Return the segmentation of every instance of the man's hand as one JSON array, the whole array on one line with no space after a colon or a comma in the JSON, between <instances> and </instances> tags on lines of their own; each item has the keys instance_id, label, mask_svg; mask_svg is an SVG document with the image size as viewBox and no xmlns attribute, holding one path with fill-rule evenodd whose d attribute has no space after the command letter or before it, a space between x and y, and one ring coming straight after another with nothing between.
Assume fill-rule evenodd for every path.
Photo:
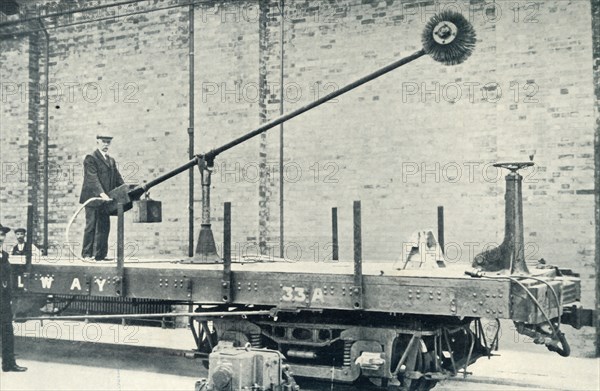
<instances>
[{"instance_id":1,"label":"man's hand","mask_svg":"<svg viewBox=\"0 0 600 391\"><path fill-rule=\"evenodd\" d=\"M111 201L111 198L105 193L101 193L100 196L104 201Z\"/></svg>"}]
</instances>

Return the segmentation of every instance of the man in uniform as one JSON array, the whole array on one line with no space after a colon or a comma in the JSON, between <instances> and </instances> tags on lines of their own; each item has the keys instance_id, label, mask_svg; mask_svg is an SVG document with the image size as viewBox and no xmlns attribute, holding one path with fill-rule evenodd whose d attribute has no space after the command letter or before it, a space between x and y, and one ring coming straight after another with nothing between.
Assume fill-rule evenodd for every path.
<instances>
[{"instance_id":1,"label":"man in uniform","mask_svg":"<svg viewBox=\"0 0 600 391\"><path fill-rule=\"evenodd\" d=\"M22 372L27 370L27 368L16 365L14 354L14 333L12 324L13 316L11 304L12 297L11 293L12 285L12 277L10 264L8 260L9 256L5 251L1 251L0 260L0 327L2 346L2 372ZM0 224L0 249L4 243L6 235L11 229Z\"/></svg>"},{"instance_id":2,"label":"man in uniform","mask_svg":"<svg viewBox=\"0 0 600 391\"><path fill-rule=\"evenodd\" d=\"M84 179L79 202L84 203L91 198L100 197L105 201L109 201L108 192L125 183L124 182L113 158L107 155L113 136L103 135L97 135L96 140L97 149L93 153L86 155L84 162ZM105 203L99 202L93 202L85 208L86 223L83 240L82 257L88 260L93 259L100 261L106 258L108 251L108 239L110 228L110 217L104 207Z\"/></svg>"},{"instance_id":3,"label":"man in uniform","mask_svg":"<svg viewBox=\"0 0 600 391\"><path fill-rule=\"evenodd\" d=\"M17 228L14 232L17 239L17 244L13 247L11 255L19 256L23 256L27 255L26 252L25 240L26 234L26 228ZM33 256L39 256L40 253L38 247L31 243L31 252Z\"/></svg>"}]
</instances>

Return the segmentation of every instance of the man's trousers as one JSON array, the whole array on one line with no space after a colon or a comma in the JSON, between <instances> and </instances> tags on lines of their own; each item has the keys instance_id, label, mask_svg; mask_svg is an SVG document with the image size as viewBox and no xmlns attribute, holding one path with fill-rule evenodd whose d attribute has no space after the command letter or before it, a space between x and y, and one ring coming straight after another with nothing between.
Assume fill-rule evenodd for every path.
<instances>
[{"instance_id":1,"label":"man's trousers","mask_svg":"<svg viewBox=\"0 0 600 391\"><path fill-rule=\"evenodd\" d=\"M85 210L86 224L84 232L82 255L85 258L93 257L97 260L105 259L108 253L108 240L110 229L110 217L102 207L86 207Z\"/></svg>"},{"instance_id":2,"label":"man's trousers","mask_svg":"<svg viewBox=\"0 0 600 391\"><path fill-rule=\"evenodd\" d=\"M6 303L4 298L0 298L0 328L2 347L2 364L3 368L9 367L15 364L14 349L14 332L12 322L12 312L10 302Z\"/></svg>"}]
</instances>

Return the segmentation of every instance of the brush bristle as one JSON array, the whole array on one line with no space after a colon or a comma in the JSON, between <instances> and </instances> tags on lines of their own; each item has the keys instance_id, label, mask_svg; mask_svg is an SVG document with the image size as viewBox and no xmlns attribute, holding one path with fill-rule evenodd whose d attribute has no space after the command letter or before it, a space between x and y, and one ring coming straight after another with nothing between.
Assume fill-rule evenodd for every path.
<instances>
[{"instance_id":1,"label":"brush bristle","mask_svg":"<svg viewBox=\"0 0 600 391\"><path fill-rule=\"evenodd\" d=\"M476 33L470 22L461 14L453 11L444 11L431 18L422 34L423 50L435 60L446 65L456 65L465 61L472 53L474 49L476 40ZM448 22L452 24L456 27L456 34L453 40L446 44L441 43L436 41L434 37L434 30L440 23Z\"/></svg>"}]
</instances>

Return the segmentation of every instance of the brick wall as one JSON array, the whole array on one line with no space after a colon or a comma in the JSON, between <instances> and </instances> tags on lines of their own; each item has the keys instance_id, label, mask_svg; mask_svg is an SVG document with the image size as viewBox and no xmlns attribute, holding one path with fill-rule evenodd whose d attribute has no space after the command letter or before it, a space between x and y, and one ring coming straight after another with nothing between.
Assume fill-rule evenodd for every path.
<instances>
[{"instance_id":1,"label":"brick wall","mask_svg":"<svg viewBox=\"0 0 600 391\"><path fill-rule=\"evenodd\" d=\"M49 217L50 257L68 256L63 232L67 221L77 207L82 178L82 163L84 156L95 149L95 135L105 130L116 136L110 152L116 158L126 182L139 184L188 161L188 9L181 7L98 22L82 23L91 19L142 11L150 5L142 2L138 5L55 18L48 26L51 35L50 62L50 124L49 128L50 210ZM246 126L259 124L256 104L240 104L239 96L229 94L221 101L221 82L240 84L256 81L258 58L258 25L237 23L236 7L229 16L229 28L224 27L219 11L221 6L217 3L198 7L196 46L196 91L199 98L203 94L209 97L214 86L219 87L219 99L198 99L196 142L196 151L206 150L226 141ZM134 225L128 220L126 224L128 249L126 253L131 257L166 254L184 255L187 251L187 177L179 176L152 191L151 197L162 200L164 221L161 225ZM235 188L248 188L253 190L228 198L238 205L246 205L247 214L237 212L239 220L234 233L255 241L257 193L254 184L245 182ZM18 58L18 46L27 43L27 36L18 36L15 40L1 42L8 48L2 68L7 83L21 84L28 77L15 74L14 64L28 56ZM6 223L25 225L26 205L22 200L20 210L3 216ZM34 127L38 126L38 118L21 117L16 110L28 111L19 106L15 107L3 105L3 111ZM82 215L71 231L71 241L80 241L84 221ZM250 143L238 149L239 155L229 154L238 162L257 148ZM9 184L22 193L27 180L13 175ZM51 11L65 10L84 4L64 3L47 8ZM16 125L14 132L5 134L27 142L27 137L17 132ZM219 209L223 197L215 193L215 209ZM26 159L16 157L7 161L15 161L27 168ZM116 233L113 228L110 242L115 250ZM37 226L36 239L41 242L42 226ZM196 206L199 219L200 194L198 190ZM73 26L54 29L55 25L73 24ZM14 195L7 205L16 206ZM19 93L7 99L23 99ZM226 170L228 162L224 159L220 162ZM41 174L36 175L41 190ZM240 69L245 69L247 76L240 75ZM178 4L171 1L161 6ZM35 202L40 196L30 195ZM41 88L32 88L37 94ZM224 64L215 68L214 63Z\"/></svg>"},{"instance_id":2,"label":"brick wall","mask_svg":"<svg viewBox=\"0 0 600 391\"><path fill-rule=\"evenodd\" d=\"M28 178L27 171L29 135L28 129L29 113L28 98L25 91L29 88L29 63L28 59L29 41L26 36L24 39L0 39L0 81L2 85L2 96L0 114L0 154L2 162L1 167L0 198L0 223L11 227L21 225L26 217L28 201Z\"/></svg>"},{"instance_id":3,"label":"brick wall","mask_svg":"<svg viewBox=\"0 0 600 391\"><path fill-rule=\"evenodd\" d=\"M466 262L486 244L502 241L504 176L488 165L496 161L535 158L536 168L525 173L524 196L526 253L529 260L543 259L581 272L584 279L584 306L593 307L595 294L594 237L594 106L591 11L589 1L497 2L494 7L479 1L443 2L334 0L285 2L283 71L284 111L290 111L378 67L420 49L420 32L436 7L459 8L472 20L479 36L476 51L464 65L445 67L426 57L285 124L284 208L286 256L309 261L329 259L330 251L330 208L339 207L340 255L343 260L352 258L352 200L363 200L363 253L367 260L398 260L404 242L417 229L436 226L436 206L445 205L448 257L455 262ZM176 0L159 4L149 1L135 5L48 20L50 35L50 191L49 240L61 248L66 221L76 207L81 184L83 156L94 149L94 134L107 128L116 135L112 150L128 183L140 183L188 160L188 8L182 7L79 25L87 20L177 4ZM195 151L207 151L278 115L280 108L281 20L277 1L210 1L195 7ZM222 201L233 203L233 240L247 252L279 252L279 131L275 130L229 151L217 159L212 204L216 241L221 242ZM138 226L127 220L128 255L139 257L166 254L184 256L187 251L187 176L183 175L151 191L152 197L163 201L163 224ZM3 171L27 161L27 126L34 126L21 92L2 99L1 148ZM2 83L27 83L30 77L28 36L0 39ZM2 181L2 224L23 225L28 194L26 177L12 175ZM200 218L200 186L196 173L196 229ZM71 235L80 239L83 215ZM57 3L65 8L81 5L82 1ZM585 351L584 338L579 340L578 351Z\"/></svg>"}]
</instances>

